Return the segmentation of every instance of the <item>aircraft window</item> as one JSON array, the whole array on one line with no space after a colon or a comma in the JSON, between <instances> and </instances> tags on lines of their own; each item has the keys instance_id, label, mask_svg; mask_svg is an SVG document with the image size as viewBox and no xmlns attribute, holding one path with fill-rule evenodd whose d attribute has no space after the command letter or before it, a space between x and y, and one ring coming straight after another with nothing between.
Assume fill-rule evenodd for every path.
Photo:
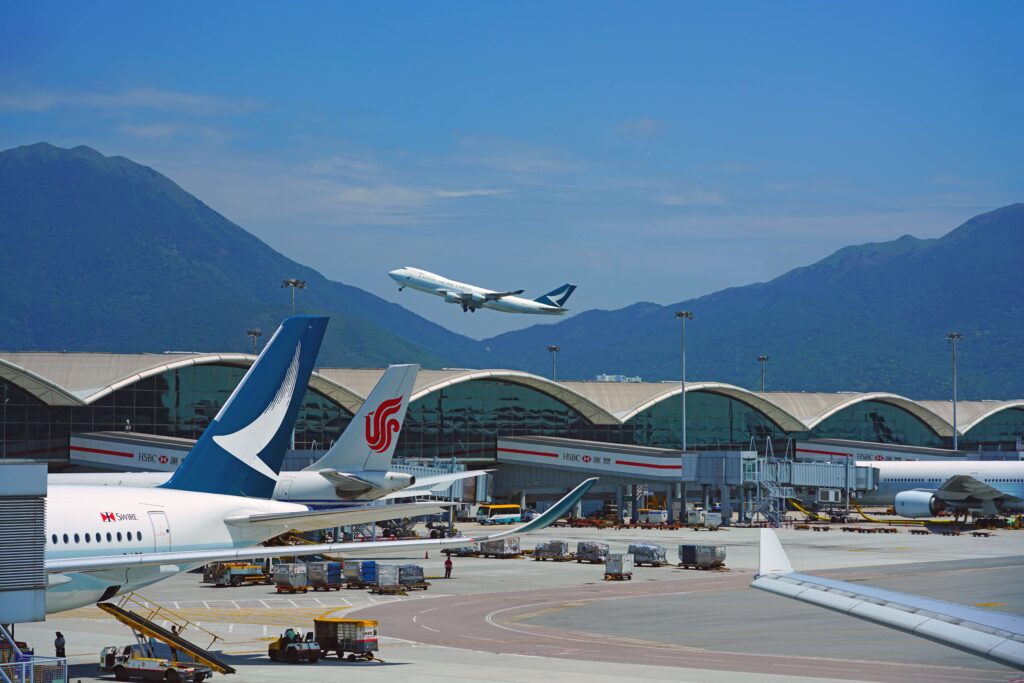
<instances>
[{"instance_id":1,"label":"aircraft window","mask_svg":"<svg viewBox=\"0 0 1024 683\"><path fill-rule=\"evenodd\" d=\"M90 534L88 533L86 533L84 537L86 543L89 543L91 540Z\"/></svg>"},{"instance_id":2,"label":"aircraft window","mask_svg":"<svg viewBox=\"0 0 1024 683\"><path fill-rule=\"evenodd\" d=\"M65 544L69 543L69 538L67 533L63 534L63 541Z\"/></svg>"},{"instance_id":3,"label":"aircraft window","mask_svg":"<svg viewBox=\"0 0 1024 683\"><path fill-rule=\"evenodd\" d=\"M112 540L112 536L110 532L107 532L106 535L106 540L109 542L113 541Z\"/></svg>"},{"instance_id":4,"label":"aircraft window","mask_svg":"<svg viewBox=\"0 0 1024 683\"><path fill-rule=\"evenodd\" d=\"M102 534L101 532L97 532L95 536L95 542L99 543L102 542Z\"/></svg>"},{"instance_id":5,"label":"aircraft window","mask_svg":"<svg viewBox=\"0 0 1024 683\"><path fill-rule=\"evenodd\" d=\"M53 534L52 537L52 542L53 544L57 544L58 542L58 538L56 534Z\"/></svg>"},{"instance_id":6,"label":"aircraft window","mask_svg":"<svg viewBox=\"0 0 1024 683\"><path fill-rule=\"evenodd\" d=\"M75 533L74 536L74 541L77 545L80 541L79 534Z\"/></svg>"},{"instance_id":7,"label":"aircraft window","mask_svg":"<svg viewBox=\"0 0 1024 683\"><path fill-rule=\"evenodd\" d=\"M136 532L136 537L138 541L142 541L142 536L141 532Z\"/></svg>"},{"instance_id":8,"label":"aircraft window","mask_svg":"<svg viewBox=\"0 0 1024 683\"><path fill-rule=\"evenodd\" d=\"M120 542L122 541L122 536L121 532L117 532L116 535L117 541Z\"/></svg>"}]
</instances>

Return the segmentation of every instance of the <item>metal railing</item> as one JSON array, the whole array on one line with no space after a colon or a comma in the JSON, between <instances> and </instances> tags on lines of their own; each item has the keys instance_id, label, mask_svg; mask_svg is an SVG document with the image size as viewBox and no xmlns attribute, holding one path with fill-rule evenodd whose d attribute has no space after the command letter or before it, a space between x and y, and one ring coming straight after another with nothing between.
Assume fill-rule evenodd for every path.
<instances>
[{"instance_id":1,"label":"metal railing","mask_svg":"<svg viewBox=\"0 0 1024 683\"><path fill-rule=\"evenodd\" d=\"M5 656L12 657L13 661L0 662L0 683L65 683L67 679L67 658L37 656L22 651L18 646L15 640L3 625L0 625L0 640L4 645L3 651Z\"/></svg>"}]
</instances>

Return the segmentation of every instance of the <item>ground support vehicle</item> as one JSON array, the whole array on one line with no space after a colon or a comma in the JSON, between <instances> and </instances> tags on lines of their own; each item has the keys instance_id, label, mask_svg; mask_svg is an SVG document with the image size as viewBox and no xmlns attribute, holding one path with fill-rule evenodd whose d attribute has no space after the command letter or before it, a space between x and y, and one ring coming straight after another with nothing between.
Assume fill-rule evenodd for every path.
<instances>
[{"instance_id":1,"label":"ground support vehicle","mask_svg":"<svg viewBox=\"0 0 1024 683\"><path fill-rule=\"evenodd\" d=\"M628 553L624 554L619 553L609 555L605 564L605 569L604 580L631 580L634 561L633 555Z\"/></svg>"},{"instance_id":2,"label":"ground support vehicle","mask_svg":"<svg viewBox=\"0 0 1024 683\"><path fill-rule=\"evenodd\" d=\"M280 563L274 566L273 579L278 593L286 592L293 594L297 592L306 593L308 590L308 578L307 567L305 563Z\"/></svg>"},{"instance_id":3,"label":"ground support vehicle","mask_svg":"<svg viewBox=\"0 0 1024 683\"><path fill-rule=\"evenodd\" d=\"M522 520L522 512L521 507L517 504L485 504L480 505L478 509L476 521L482 525L505 524L519 524Z\"/></svg>"},{"instance_id":4,"label":"ground support vehicle","mask_svg":"<svg viewBox=\"0 0 1024 683\"><path fill-rule=\"evenodd\" d=\"M157 656L156 645L162 645L150 639L133 645L104 647L100 653L99 672L104 673L112 673L118 681L127 681L131 679L166 681L170 683L198 683L212 676L213 670L209 667L192 661L176 661L170 651L171 657Z\"/></svg>"},{"instance_id":5,"label":"ground support vehicle","mask_svg":"<svg viewBox=\"0 0 1024 683\"><path fill-rule=\"evenodd\" d=\"M302 661L316 663L321 658L321 647L315 639L313 632L307 632L304 638L297 629L289 628L268 646L268 657L275 662L296 663Z\"/></svg>"},{"instance_id":6,"label":"ground support vehicle","mask_svg":"<svg viewBox=\"0 0 1024 683\"><path fill-rule=\"evenodd\" d=\"M345 659L349 661L366 660L382 661L373 654L378 651L378 621L368 620L330 618L326 617L313 620L315 637L325 655L333 651L339 659Z\"/></svg>"},{"instance_id":7,"label":"ground support vehicle","mask_svg":"<svg viewBox=\"0 0 1024 683\"><path fill-rule=\"evenodd\" d=\"M202 583L213 584L219 587L229 586L236 587L243 585L262 583L268 584L272 582L271 576L265 573L263 566L244 562L216 562L206 565L204 569Z\"/></svg>"},{"instance_id":8,"label":"ground support vehicle","mask_svg":"<svg viewBox=\"0 0 1024 683\"><path fill-rule=\"evenodd\" d=\"M725 569L726 546L706 545L682 544L678 548L679 562L677 566L689 569Z\"/></svg>"},{"instance_id":9,"label":"ground support vehicle","mask_svg":"<svg viewBox=\"0 0 1024 683\"><path fill-rule=\"evenodd\" d=\"M577 563L587 562L593 564L600 564L605 563L609 556L609 548L608 544L597 542L588 542L582 541L577 544L575 556Z\"/></svg>"},{"instance_id":10,"label":"ground support vehicle","mask_svg":"<svg viewBox=\"0 0 1024 683\"><path fill-rule=\"evenodd\" d=\"M344 583L344 579L342 571L342 562L311 562L307 563L307 576L309 585L316 591L325 590L340 590Z\"/></svg>"},{"instance_id":11,"label":"ground support vehicle","mask_svg":"<svg viewBox=\"0 0 1024 683\"><path fill-rule=\"evenodd\" d=\"M574 559L574 555L569 552L569 547L568 542L559 540L553 540L537 544L533 552L533 560L542 561L550 560L555 561L568 561Z\"/></svg>"}]
</instances>

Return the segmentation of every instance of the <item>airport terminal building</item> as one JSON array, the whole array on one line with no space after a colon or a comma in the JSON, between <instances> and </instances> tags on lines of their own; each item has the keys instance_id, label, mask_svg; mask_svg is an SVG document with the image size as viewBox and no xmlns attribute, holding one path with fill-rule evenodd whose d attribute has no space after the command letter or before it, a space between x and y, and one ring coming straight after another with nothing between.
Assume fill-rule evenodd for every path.
<instances>
[{"instance_id":1,"label":"airport terminal building","mask_svg":"<svg viewBox=\"0 0 1024 683\"><path fill-rule=\"evenodd\" d=\"M72 450L72 436L111 431L196 440L256 358L246 354L167 353L163 354L43 353L0 353L0 457L46 460L54 470L90 463L88 449ZM499 437L551 437L666 449L680 449L681 415L679 383L556 382L521 371L448 369L420 371L396 457L457 459L474 468L496 462ZM686 385L688 443L691 449L791 452L795 442L816 439L843 439L899 446L950 448L953 434L951 402L920 401L889 393L760 393L722 382L694 381ZM295 450L326 450L344 429L384 370L319 368L311 378L295 431ZM1024 400L1008 401L967 401L957 404L960 450L1018 450L1024 431Z\"/></svg>"}]
</instances>

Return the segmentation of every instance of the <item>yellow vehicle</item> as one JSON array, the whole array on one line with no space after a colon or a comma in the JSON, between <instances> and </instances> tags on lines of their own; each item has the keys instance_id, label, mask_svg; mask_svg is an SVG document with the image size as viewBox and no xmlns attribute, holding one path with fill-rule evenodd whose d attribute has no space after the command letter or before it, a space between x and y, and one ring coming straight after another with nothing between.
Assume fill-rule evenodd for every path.
<instances>
[{"instance_id":1,"label":"yellow vehicle","mask_svg":"<svg viewBox=\"0 0 1024 683\"><path fill-rule=\"evenodd\" d=\"M316 639L325 654L335 650L339 659L346 658L350 661L375 659L374 652L378 651L378 621L368 620L333 618L319 618L314 620L314 630Z\"/></svg>"},{"instance_id":2,"label":"yellow vehicle","mask_svg":"<svg viewBox=\"0 0 1024 683\"><path fill-rule=\"evenodd\" d=\"M167 646L152 639L132 645L106 647L100 652L99 672L104 673L113 673L117 681L127 681L133 678L148 680L165 681L169 683L198 683L212 676L212 668L192 661L177 661L176 654Z\"/></svg>"},{"instance_id":3,"label":"yellow vehicle","mask_svg":"<svg viewBox=\"0 0 1024 683\"><path fill-rule=\"evenodd\" d=\"M481 504L478 509L477 514L477 522L484 525L497 524L514 524L522 522L522 511L520 505L516 504Z\"/></svg>"}]
</instances>

